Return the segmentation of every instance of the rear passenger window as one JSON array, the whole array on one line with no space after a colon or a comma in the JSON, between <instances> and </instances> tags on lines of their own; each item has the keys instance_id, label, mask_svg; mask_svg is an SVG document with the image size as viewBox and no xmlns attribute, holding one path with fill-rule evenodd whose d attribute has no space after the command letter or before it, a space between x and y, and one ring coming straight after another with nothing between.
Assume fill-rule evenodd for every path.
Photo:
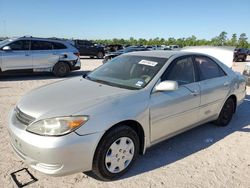
<instances>
[{"instance_id":1,"label":"rear passenger window","mask_svg":"<svg viewBox=\"0 0 250 188\"><path fill-rule=\"evenodd\" d=\"M20 40L16 41L10 44L9 47L12 49L10 50L18 51L29 50L30 41L26 40Z\"/></svg>"},{"instance_id":2,"label":"rear passenger window","mask_svg":"<svg viewBox=\"0 0 250 188\"><path fill-rule=\"evenodd\" d=\"M53 49L66 49L66 46L65 45L61 43L53 42Z\"/></svg>"},{"instance_id":3,"label":"rear passenger window","mask_svg":"<svg viewBox=\"0 0 250 188\"><path fill-rule=\"evenodd\" d=\"M177 81L179 85L183 85L195 82L195 72L192 59L191 57L186 57L184 58L178 59L173 62L174 63L169 66L171 66L169 72L166 77L165 80L170 80Z\"/></svg>"},{"instance_id":4,"label":"rear passenger window","mask_svg":"<svg viewBox=\"0 0 250 188\"><path fill-rule=\"evenodd\" d=\"M32 50L52 50L52 43L51 42L43 41L32 41Z\"/></svg>"},{"instance_id":5,"label":"rear passenger window","mask_svg":"<svg viewBox=\"0 0 250 188\"><path fill-rule=\"evenodd\" d=\"M211 59L207 57L203 56L196 56L195 58L195 62L198 66L199 68L200 80L205 80L214 78L219 77L225 76L226 75L224 71L218 66L218 64Z\"/></svg>"}]
</instances>

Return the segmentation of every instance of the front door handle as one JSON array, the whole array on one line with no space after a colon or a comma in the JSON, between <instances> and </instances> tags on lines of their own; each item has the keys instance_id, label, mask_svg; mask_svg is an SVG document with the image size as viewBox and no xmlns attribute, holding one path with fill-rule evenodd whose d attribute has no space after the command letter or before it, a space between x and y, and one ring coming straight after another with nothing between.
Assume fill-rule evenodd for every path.
<instances>
[{"instance_id":1,"label":"front door handle","mask_svg":"<svg viewBox=\"0 0 250 188\"><path fill-rule=\"evenodd\" d=\"M227 86L229 85L229 82L227 81L222 85Z\"/></svg>"},{"instance_id":2,"label":"front door handle","mask_svg":"<svg viewBox=\"0 0 250 188\"><path fill-rule=\"evenodd\" d=\"M195 91L191 91L191 95L196 96L200 94L201 93L197 90L193 90Z\"/></svg>"}]
</instances>

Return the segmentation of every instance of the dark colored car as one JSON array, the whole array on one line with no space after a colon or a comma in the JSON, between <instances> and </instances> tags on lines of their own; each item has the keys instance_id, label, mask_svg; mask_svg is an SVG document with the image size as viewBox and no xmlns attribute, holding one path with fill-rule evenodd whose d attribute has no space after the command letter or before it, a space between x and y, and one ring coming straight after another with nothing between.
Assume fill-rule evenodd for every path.
<instances>
[{"instance_id":1,"label":"dark colored car","mask_svg":"<svg viewBox=\"0 0 250 188\"><path fill-rule=\"evenodd\" d=\"M105 55L103 62L104 63L105 63L113 58L118 56L122 54L136 51L146 51L150 50L144 47L132 46L131 46L129 47L128 47L124 49L119 50L115 52L111 52Z\"/></svg>"},{"instance_id":2,"label":"dark colored car","mask_svg":"<svg viewBox=\"0 0 250 188\"><path fill-rule=\"evenodd\" d=\"M106 45L105 48L105 52L108 53L117 51L123 49L123 46L118 44L113 44L111 45Z\"/></svg>"},{"instance_id":3,"label":"dark colored car","mask_svg":"<svg viewBox=\"0 0 250 188\"><path fill-rule=\"evenodd\" d=\"M102 59L104 57L105 53L104 48L102 46L98 45L96 45L90 41L84 40L73 40L72 42L75 47L79 50L81 56L85 56L96 57L100 59Z\"/></svg>"},{"instance_id":4,"label":"dark colored car","mask_svg":"<svg viewBox=\"0 0 250 188\"><path fill-rule=\"evenodd\" d=\"M235 62L241 60L242 61L246 61L248 53L248 49L240 48L236 48L234 51L234 57L233 61Z\"/></svg>"}]
</instances>

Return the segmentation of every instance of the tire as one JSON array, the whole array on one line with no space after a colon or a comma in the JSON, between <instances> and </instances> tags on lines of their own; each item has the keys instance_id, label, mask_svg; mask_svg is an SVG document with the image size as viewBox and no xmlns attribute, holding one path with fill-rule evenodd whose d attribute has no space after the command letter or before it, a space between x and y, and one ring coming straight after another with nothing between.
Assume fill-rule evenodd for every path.
<instances>
[{"instance_id":1,"label":"tire","mask_svg":"<svg viewBox=\"0 0 250 188\"><path fill-rule=\"evenodd\" d=\"M139 153L139 139L137 133L131 128L125 125L118 126L120 127L112 129L104 135L99 143L94 156L92 172L96 175L98 179L105 181L113 180L118 178L128 171L137 157Z\"/></svg>"},{"instance_id":2,"label":"tire","mask_svg":"<svg viewBox=\"0 0 250 188\"><path fill-rule=\"evenodd\" d=\"M68 64L63 62L59 62L54 66L53 70L53 74L57 77L63 77L67 75L70 71L70 68Z\"/></svg>"},{"instance_id":3,"label":"tire","mask_svg":"<svg viewBox=\"0 0 250 188\"><path fill-rule=\"evenodd\" d=\"M242 59L243 62L245 62L247 58L247 56L244 56Z\"/></svg>"},{"instance_id":4,"label":"tire","mask_svg":"<svg viewBox=\"0 0 250 188\"><path fill-rule=\"evenodd\" d=\"M97 53L97 58L99 59L103 59L104 55L104 53L100 51L100 52Z\"/></svg>"},{"instance_id":5,"label":"tire","mask_svg":"<svg viewBox=\"0 0 250 188\"><path fill-rule=\"evenodd\" d=\"M227 126L231 120L233 116L234 112L235 105L236 105L233 99L231 98L227 99L227 100L223 106L218 118L215 122L216 125L219 126Z\"/></svg>"}]
</instances>

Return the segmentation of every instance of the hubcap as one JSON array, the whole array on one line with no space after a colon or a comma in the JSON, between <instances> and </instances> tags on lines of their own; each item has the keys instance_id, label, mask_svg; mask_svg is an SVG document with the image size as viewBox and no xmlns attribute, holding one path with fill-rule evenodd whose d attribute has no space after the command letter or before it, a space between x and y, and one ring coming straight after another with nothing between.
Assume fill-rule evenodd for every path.
<instances>
[{"instance_id":1,"label":"hubcap","mask_svg":"<svg viewBox=\"0 0 250 188\"><path fill-rule=\"evenodd\" d=\"M66 68L64 66L60 66L59 71L61 74L65 73L66 72Z\"/></svg>"},{"instance_id":2,"label":"hubcap","mask_svg":"<svg viewBox=\"0 0 250 188\"><path fill-rule=\"evenodd\" d=\"M122 171L128 167L132 160L134 155L134 151L135 147L133 142L130 138L126 137L121 137L111 144L111 145L106 154L105 159L105 165L108 171L112 173L118 173Z\"/></svg>"},{"instance_id":3,"label":"hubcap","mask_svg":"<svg viewBox=\"0 0 250 188\"><path fill-rule=\"evenodd\" d=\"M99 57L97 58L103 58L103 56L102 52L99 52L97 56Z\"/></svg>"}]
</instances>

